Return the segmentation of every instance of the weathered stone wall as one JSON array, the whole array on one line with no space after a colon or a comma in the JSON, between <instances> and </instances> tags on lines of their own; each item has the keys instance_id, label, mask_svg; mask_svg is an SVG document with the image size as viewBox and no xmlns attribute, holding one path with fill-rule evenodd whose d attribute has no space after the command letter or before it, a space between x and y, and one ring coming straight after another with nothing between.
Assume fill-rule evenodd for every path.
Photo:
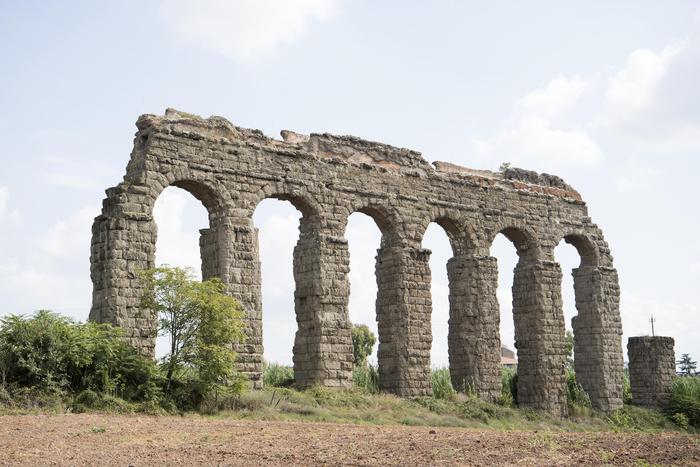
<instances>
[{"instance_id":1,"label":"weathered stone wall","mask_svg":"<svg viewBox=\"0 0 700 467\"><path fill-rule=\"evenodd\" d=\"M667 404L670 393L670 387L676 375L676 365L674 349L674 339L670 337L654 336L642 336L628 338L629 375L632 397L632 404L655 408L662 408Z\"/></svg>"},{"instance_id":2,"label":"weathered stone wall","mask_svg":"<svg viewBox=\"0 0 700 467\"><path fill-rule=\"evenodd\" d=\"M576 372L597 407L609 410L621 406L622 364L617 278L607 244L599 228L593 224L578 193L557 177L512 168L500 173L468 169L438 161L431 167L417 152L350 137L322 134L302 135L283 130L283 141L268 138L258 131L236 127L218 116L205 119L168 109L165 116L141 115L133 150L123 182L107 191L102 213L94 222L90 273L94 284L91 319L113 323L125 328L128 338L146 354L153 354L155 316L138 305L141 292L137 271L154 266L156 229L151 210L162 189L172 185L188 190L203 203L209 213L210 227L201 231L202 270L205 277L219 276L246 310L247 341L236 345L240 368L257 388L262 384L262 311L257 233L251 218L257 205L267 197L288 200L301 212L300 237L294 252L295 306L298 327L293 351L295 378L299 384L341 387L351 385L352 349L348 309L348 246L344 237L348 216L360 211L374 218L383 235L376 262L377 292L376 313L379 330L379 368L381 389L409 397L430 393L431 311L429 253L420 244L430 222L437 222L449 236L454 255L447 265L450 291L449 357L453 381L460 389L469 386L484 398L493 399L500 393L500 350L496 260L489 255L492 240L501 232L512 241L520 257L513 286L513 307L519 363L519 404L560 414L564 412L564 322L561 299L561 271L552 254L562 238L576 247L582 258L581 267L575 271L578 317L574 320Z\"/></svg>"}]
</instances>

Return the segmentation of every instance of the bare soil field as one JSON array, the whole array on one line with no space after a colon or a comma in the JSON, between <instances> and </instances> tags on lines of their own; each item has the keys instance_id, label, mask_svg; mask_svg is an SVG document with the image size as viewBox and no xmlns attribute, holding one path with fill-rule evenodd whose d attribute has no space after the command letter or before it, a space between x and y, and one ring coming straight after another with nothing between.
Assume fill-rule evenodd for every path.
<instances>
[{"instance_id":1,"label":"bare soil field","mask_svg":"<svg viewBox=\"0 0 700 467\"><path fill-rule=\"evenodd\" d=\"M700 465L700 436L675 433L649 433L513 431L418 427L230 420L195 416L164 417L87 414L25 415L0 416L0 465L301 465L605 465Z\"/></svg>"}]
</instances>

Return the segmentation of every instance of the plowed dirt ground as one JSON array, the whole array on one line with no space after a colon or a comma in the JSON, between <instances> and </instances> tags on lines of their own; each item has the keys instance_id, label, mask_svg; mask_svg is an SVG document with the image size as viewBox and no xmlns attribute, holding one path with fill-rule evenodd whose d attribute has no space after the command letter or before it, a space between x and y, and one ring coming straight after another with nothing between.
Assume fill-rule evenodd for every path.
<instances>
[{"instance_id":1,"label":"plowed dirt ground","mask_svg":"<svg viewBox=\"0 0 700 467\"><path fill-rule=\"evenodd\" d=\"M0 416L0 465L120 465L124 466L169 465L397 465L409 466L428 465L650 465L700 465L700 437L675 433L624 433L602 432L591 433L479 430L470 429L229 420L203 417L162 417L85 414Z\"/></svg>"}]
</instances>

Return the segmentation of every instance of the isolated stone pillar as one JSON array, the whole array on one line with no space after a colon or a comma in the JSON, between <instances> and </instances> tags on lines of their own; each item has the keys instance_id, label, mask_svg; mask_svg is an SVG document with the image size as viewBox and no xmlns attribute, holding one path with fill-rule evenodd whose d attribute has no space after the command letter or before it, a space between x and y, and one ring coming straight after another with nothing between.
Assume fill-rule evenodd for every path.
<instances>
[{"instance_id":1,"label":"isolated stone pillar","mask_svg":"<svg viewBox=\"0 0 700 467\"><path fill-rule=\"evenodd\" d=\"M428 261L431 251L400 246L392 247L384 246L377 251L376 273L378 289L377 304L377 316L379 336L378 358L379 362L379 379L380 389L402 396L417 396L428 395L432 393L430 381L430 352L432 340L431 323L430 271Z\"/></svg>"},{"instance_id":2,"label":"isolated stone pillar","mask_svg":"<svg viewBox=\"0 0 700 467\"><path fill-rule=\"evenodd\" d=\"M583 266L573 270L577 315L571 320L574 336L574 364L576 379L590 397L592 406L598 410L609 412L622 406L623 361L620 340L622 331L619 313L619 289L616 270L609 268L601 268L593 266Z\"/></svg>"},{"instance_id":3,"label":"isolated stone pillar","mask_svg":"<svg viewBox=\"0 0 700 467\"><path fill-rule=\"evenodd\" d=\"M474 390L478 396L486 400L496 400L501 392L500 357L499 306L496 294L498 283L497 258L482 256L459 255L450 259L447 264L449 287L450 314L448 340L450 371L453 386L460 391Z\"/></svg>"},{"instance_id":4,"label":"isolated stone pillar","mask_svg":"<svg viewBox=\"0 0 700 467\"><path fill-rule=\"evenodd\" d=\"M565 364L565 329L561 295L561 269L556 262L521 258L514 271L513 292L513 309L515 328L515 345L518 357L518 380L517 385L518 405L545 411L556 416L566 415L567 409L565 387L566 383Z\"/></svg>"},{"instance_id":5,"label":"isolated stone pillar","mask_svg":"<svg viewBox=\"0 0 700 467\"><path fill-rule=\"evenodd\" d=\"M347 277L349 270L349 259L347 241L341 236L335 236L316 230L302 233L294 251L295 303L297 326L294 348L294 370L296 383L304 387L319 385L330 387L349 387L352 383L353 351L352 347L351 326L348 314L349 285Z\"/></svg>"},{"instance_id":6,"label":"isolated stone pillar","mask_svg":"<svg viewBox=\"0 0 700 467\"><path fill-rule=\"evenodd\" d=\"M654 336L643 336L639 337L629 337L627 346L629 361L629 373L632 396L632 404L652 408L663 408L668 402L671 384L676 376L676 366L674 348L674 339L670 337Z\"/></svg>"}]
</instances>

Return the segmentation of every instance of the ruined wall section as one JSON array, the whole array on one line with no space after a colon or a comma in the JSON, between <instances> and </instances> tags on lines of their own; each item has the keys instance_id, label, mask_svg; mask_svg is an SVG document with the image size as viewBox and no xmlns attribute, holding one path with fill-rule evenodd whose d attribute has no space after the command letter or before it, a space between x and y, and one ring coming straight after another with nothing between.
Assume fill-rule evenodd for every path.
<instances>
[{"instance_id":1,"label":"ruined wall section","mask_svg":"<svg viewBox=\"0 0 700 467\"><path fill-rule=\"evenodd\" d=\"M246 310L247 341L237 346L241 369L257 387L261 384L262 358L262 311L257 233L251 218L258 203L267 198L290 200L302 213L301 233L295 256L297 336L294 349L295 375L301 385L349 386L351 379L352 348L347 307L349 267L345 229L349 215L359 210L373 216L383 235L377 263L378 282L377 317L380 329L380 368L384 389L406 396L430 393L430 273L426 262L430 252L421 249L422 237L429 223L435 221L447 229L456 256L450 267L450 361L459 365L459 378L474 385L485 398L494 398L500 389L500 369L496 364L499 319L490 247L495 236L506 228L519 233L518 249L535 262L553 262L553 248L567 235L587 245L590 265L597 270L612 271L612 258L600 230L592 223L578 193L556 177L514 169L499 173L466 169L445 163L428 164L417 152L349 137L324 134L301 135L283 130L284 142L268 138L258 131L238 128L218 116L204 119L168 109L165 116L140 116L134 149L123 183L108 190L102 213L94 222L91 260L94 289L91 319L115 323L125 328L129 339L146 353L153 353L155 318L139 307L138 270L154 266L156 229L152 215L153 203L164 188L173 184L189 191L207 207L211 225L202 232L203 271L220 277ZM544 333L533 337L532 368L526 369L529 374L557 374L543 379L558 387L524 387L525 405L560 413L564 358L558 348L564 332L560 300L545 300L540 295L528 298L527 313ZM622 359L619 320L614 284L592 283L598 300L594 312L602 315L591 332L605 337L605 356L593 348L585 357L605 365L593 365L605 384L614 389L621 385L614 367ZM539 269L531 267L534 288L548 294L540 284L557 284L558 267L537 278ZM601 326L613 322L606 335Z\"/></svg>"}]
</instances>

